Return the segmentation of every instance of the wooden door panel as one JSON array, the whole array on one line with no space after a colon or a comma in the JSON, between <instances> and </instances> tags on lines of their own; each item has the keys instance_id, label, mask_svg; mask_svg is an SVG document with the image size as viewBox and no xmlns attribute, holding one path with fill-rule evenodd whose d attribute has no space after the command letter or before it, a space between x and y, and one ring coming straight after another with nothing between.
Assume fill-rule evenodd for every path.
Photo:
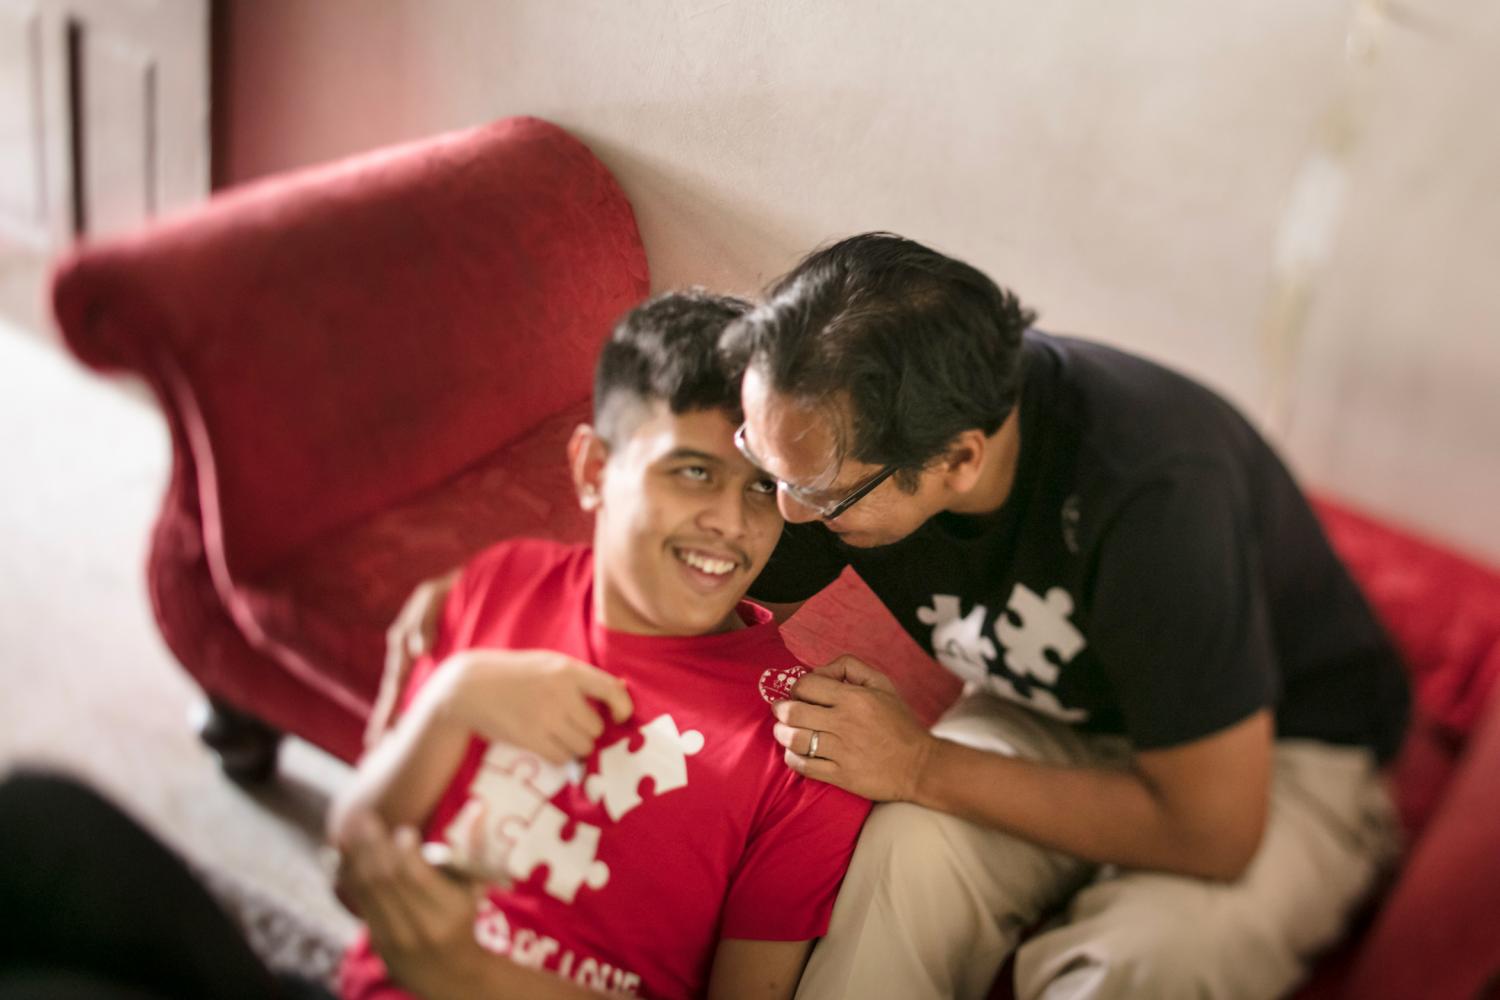
<instances>
[{"instance_id":1,"label":"wooden door panel","mask_svg":"<svg viewBox=\"0 0 1500 1000\"><path fill-rule=\"evenodd\" d=\"M73 239L107 235L138 226L159 214L207 197L210 183L210 75L209 0L0 0L0 313L34 330L45 327L42 295L47 263Z\"/></svg>"}]
</instances>

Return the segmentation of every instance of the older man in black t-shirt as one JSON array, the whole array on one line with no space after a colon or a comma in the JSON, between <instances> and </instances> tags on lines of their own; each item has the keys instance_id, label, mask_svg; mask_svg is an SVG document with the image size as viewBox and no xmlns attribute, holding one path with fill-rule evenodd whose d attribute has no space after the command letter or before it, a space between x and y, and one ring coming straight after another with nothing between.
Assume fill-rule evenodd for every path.
<instances>
[{"instance_id":1,"label":"older man in black t-shirt","mask_svg":"<svg viewBox=\"0 0 1500 1000\"><path fill-rule=\"evenodd\" d=\"M891 234L864 234L811 255L725 336L725 356L744 370L741 450L777 480L788 529L751 595L789 613L851 565L919 643L967 683L965 697L930 732L920 726L875 665L844 656L802 680L778 710L777 735L797 771L877 800L826 938L815 951L800 996L981 997L1024 927L1064 903L1060 920L1018 950L1019 996L1279 996L1297 981L1310 954L1329 943L1394 851L1394 821L1378 770L1401 740L1408 695L1396 657L1282 463L1248 423L1211 392L1158 366L1106 347L1031 331L1032 315L976 269Z\"/></svg>"}]
</instances>

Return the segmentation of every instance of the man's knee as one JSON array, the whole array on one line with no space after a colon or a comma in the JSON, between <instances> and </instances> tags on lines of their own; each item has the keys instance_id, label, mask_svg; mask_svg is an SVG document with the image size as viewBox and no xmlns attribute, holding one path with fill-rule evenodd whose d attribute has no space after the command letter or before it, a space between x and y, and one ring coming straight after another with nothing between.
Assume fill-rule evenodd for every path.
<instances>
[{"instance_id":1,"label":"man's knee","mask_svg":"<svg viewBox=\"0 0 1500 1000\"><path fill-rule=\"evenodd\" d=\"M1088 869L1082 863L994 830L989 830L950 815L906 803L886 803L874 807L860 837L851 867L851 878L877 883L883 894L916 913L927 909L938 916L972 908L988 920L1024 926L1077 885Z\"/></svg>"},{"instance_id":2,"label":"man's knee","mask_svg":"<svg viewBox=\"0 0 1500 1000\"><path fill-rule=\"evenodd\" d=\"M972 869L975 849L968 841L976 835L974 831L964 829L964 821L902 801L879 804L873 809L859 838L853 864L858 867L863 877L876 879L896 898L924 897L949 892L956 886L971 886L976 880Z\"/></svg>"},{"instance_id":3,"label":"man's knee","mask_svg":"<svg viewBox=\"0 0 1500 1000\"><path fill-rule=\"evenodd\" d=\"M882 875L901 875L907 872L947 867L948 862L942 847L944 839L939 830L939 814L905 802L890 802L876 805L871 811L858 839L856 855L862 864L878 869Z\"/></svg>"},{"instance_id":4,"label":"man's knee","mask_svg":"<svg viewBox=\"0 0 1500 1000\"><path fill-rule=\"evenodd\" d=\"M1143 875L1092 885L1076 898L1063 924L1026 942L1018 951L1016 967L1017 995L1022 998L1078 997L1105 998L1148 996L1164 1000L1208 998L1268 998L1281 995L1297 978L1303 966L1276 928L1259 921L1233 918L1214 902L1220 887L1184 877Z\"/></svg>"}]
</instances>

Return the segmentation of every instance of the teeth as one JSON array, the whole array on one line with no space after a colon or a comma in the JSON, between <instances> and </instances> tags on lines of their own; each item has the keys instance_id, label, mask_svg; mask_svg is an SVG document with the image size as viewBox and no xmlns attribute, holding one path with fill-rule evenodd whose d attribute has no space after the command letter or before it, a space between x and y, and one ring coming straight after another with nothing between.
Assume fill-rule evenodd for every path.
<instances>
[{"instance_id":1,"label":"teeth","mask_svg":"<svg viewBox=\"0 0 1500 1000\"><path fill-rule=\"evenodd\" d=\"M729 560L715 559L695 552L684 550L678 550L678 556L685 563L703 572L713 575L726 575L735 568L735 563Z\"/></svg>"}]
</instances>

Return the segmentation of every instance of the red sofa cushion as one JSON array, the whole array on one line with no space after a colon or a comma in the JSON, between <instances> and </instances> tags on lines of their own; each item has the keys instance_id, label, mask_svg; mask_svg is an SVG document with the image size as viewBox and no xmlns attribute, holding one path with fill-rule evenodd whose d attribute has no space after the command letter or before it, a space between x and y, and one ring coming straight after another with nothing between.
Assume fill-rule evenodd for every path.
<instances>
[{"instance_id":1,"label":"red sofa cushion","mask_svg":"<svg viewBox=\"0 0 1500 1000\"><path fill-rule=\"evenodd\" d=\"M567 542L586 541L592 521L577 504L563 449L574 427L591 418L591 404L585 400L563 411L523 438L495 452L456 479L307 546L301 553L261 579L236 585L236 598L246 609L254 631L253 644L285 663L299 664L328 698L349 705L351 717L362 719L368 714L384 653L384 633L417 580L435 576L462 563L479 550L507 537L546 537ZM353 728L337 736L329 749L351 761L360 751Z\"/></svg>"},{"instance_id":2,"label":"red sofa cushion","mask_svg":"<svg viewBox=\"0 0 1500 1000\"><path fill-rule=\"evenodd\" d=\"M1334 501L1319 500L1318 511L1334 545L1393 638L1410 668L1416 704L1423 715L1456 736L1471 732L1500 673L1500 573L1452 551Z\"/></svg>"},{"instance_id":3,"label":"red sofa cushion","mask_svg":"<svg viewBox=\"0 0 1500 1000\"><path fill-rule=\"evenodd\" d=\"M1394 795L1406 830L1413 838L1424 828L1445 795L1449 777L1500 676L1500 573L1457 553L1336 502L1322 498L1316 505L1331 539L1399 649L1409 669L1414 693L1413 715L1406 742L1392 768Z\"/></svg>"}]
</instances>

